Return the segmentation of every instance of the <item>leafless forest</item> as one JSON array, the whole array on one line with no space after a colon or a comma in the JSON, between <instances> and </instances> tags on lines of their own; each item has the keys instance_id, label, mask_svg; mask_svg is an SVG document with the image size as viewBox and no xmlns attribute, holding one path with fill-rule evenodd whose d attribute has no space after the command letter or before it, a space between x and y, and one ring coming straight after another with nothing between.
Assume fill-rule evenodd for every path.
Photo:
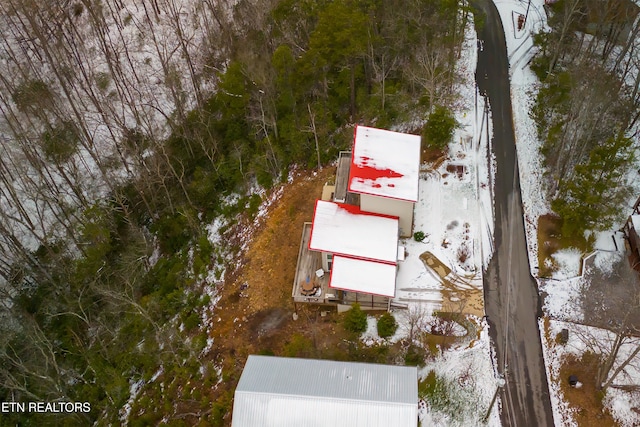
<instances>
[{"instance_id":1,"label":"leafless forest","mask_svg":"<svg viewBox=\"0 0 640 427\"><path fill-rule=\"evenodd\" d=\"M430 114L450 116L455 104L453 69L471 9L455 0L370 1L278 0L76 0L0 0L0 276L1 280L0 401L90 401L92 413L68 415L69 425L99 421L116 423L128 417L135 394L131 384L149 384L160 374L173 379L167 390L145 390L134 404L140 422L156 422L166 416L177 419L207 417L211 425L222 425L231 401L214 387L225 375L201 361L208 339L212 281L222 287L222 274L239 248L210 243L205 226L220 217L228 230L241 215L255 215L261 199L251 190L284 178L292 164L309 169L328 162L347 142L353 122L390 126L404 121L419 129ZM181 394L192 380L209 386L202 400L187 399ZM152 415L148 396L163 393L164 406ZM25 421L16 414L0 421L12 425ZM33 423L46 424L53 419L31 414Z\"/></svg>"}]
</instances>

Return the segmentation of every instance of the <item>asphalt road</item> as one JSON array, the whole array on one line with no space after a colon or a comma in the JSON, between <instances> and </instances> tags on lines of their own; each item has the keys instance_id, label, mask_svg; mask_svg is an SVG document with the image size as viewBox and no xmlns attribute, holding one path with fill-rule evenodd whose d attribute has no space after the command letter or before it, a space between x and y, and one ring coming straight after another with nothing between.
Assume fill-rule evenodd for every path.
<instances>
[{"instance_id":1,"label":"asphalt road","mask_svg":"<svg viewBox=\"0 0 640 427\"><path fill-rule=\"evenodd\" d=\"M480 39L476 77L480 92L487 95L492 114L493 128L492 148L496 158L497 169L495 179L495 251L485 276L485 307L490 327L490 334L496 350L498 372L503 374L506 382L501 392L502 409L501 414L503 426L554 426L537 319L541 311L536 284L530 273L527 251L515 143L510 92L507 54L503 27L499 14L491 0L475 0L474 4L486 14L485 22L478 35Z\"/></svg>"}]
</instances>

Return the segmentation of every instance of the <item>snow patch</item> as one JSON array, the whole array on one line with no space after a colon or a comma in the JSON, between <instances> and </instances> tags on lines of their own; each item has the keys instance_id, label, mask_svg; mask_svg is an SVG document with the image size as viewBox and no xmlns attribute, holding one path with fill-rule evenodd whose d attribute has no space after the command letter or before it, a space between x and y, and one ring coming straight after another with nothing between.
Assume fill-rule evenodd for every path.
<instances>
[{"instance_id":1,"label":"snow patch","mask_svg":"<svg viewBox=\"0 0 640 427\"><path fill-rule=\"evenodd\" d=\"M580 272L580 268L582 260L582 253L580 250L573 248L561 249L552 254L552 257L556 264L557 270L553 272L552 277L555 279L560 280L567 279L578 276Z\"/></svg>"}]
</instances>

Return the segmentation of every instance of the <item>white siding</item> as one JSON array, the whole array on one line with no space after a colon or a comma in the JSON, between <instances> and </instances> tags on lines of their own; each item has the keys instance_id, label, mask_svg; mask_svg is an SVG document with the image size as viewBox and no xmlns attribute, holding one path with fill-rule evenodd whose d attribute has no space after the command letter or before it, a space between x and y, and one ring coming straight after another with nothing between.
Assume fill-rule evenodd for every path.
<instances>
[{"instance_id":1,"label":"white siding","mask_svg":"<svg viewBox=\"0 0 640 427\"><path fill-rule=\"evenodd\" d=\"M399 217L399 222L400 236L404 237L408 237L412 234L414 202L376 196L365 194L361 194L360 199L360 207L362 211L389 215L393 215Z\"/></svg>"},{"instance_id":2,"label":"white siding","mask_svg":"<svg viewBox=\"0 0 640 427\"><path fill-rule=\"evenodd\" d=\"M318 360L260 356L250 355L235 392L232 427L416 427L418 403L417 388L417 369L412 367Z\"/></svg>"},{"instance_id":3,"label":"white siding","mask_svg":"<svg viewBox=\"0 0 640 427\"><path fill-rule=\"evenodd\" d=\"M299 396L276 396L264 394L242 393L236 393L232 421L232 427L417 427L417 405L402 405L377 402L354 401L330 399L321 399Z\"/></svg>"}]
</instances>

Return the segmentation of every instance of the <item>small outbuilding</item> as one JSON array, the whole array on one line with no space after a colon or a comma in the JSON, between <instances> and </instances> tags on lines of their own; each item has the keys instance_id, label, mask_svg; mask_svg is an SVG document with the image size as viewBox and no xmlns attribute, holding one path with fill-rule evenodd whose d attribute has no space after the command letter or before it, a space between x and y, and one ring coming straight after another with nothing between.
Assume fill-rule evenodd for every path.
<instances>
[{"instance_id":1,"label":"small outbuilding","mask_svg":"<svg viewBox=\"0 0 640 427\"><path fill-rule=\"evenodd\" d=\"M413 367L321 360L276 357L251 355L248 359L235 392L232 420L232 427L416 427L418 423L418 410L417 369Z\"/></svg>"}]
</instances>

